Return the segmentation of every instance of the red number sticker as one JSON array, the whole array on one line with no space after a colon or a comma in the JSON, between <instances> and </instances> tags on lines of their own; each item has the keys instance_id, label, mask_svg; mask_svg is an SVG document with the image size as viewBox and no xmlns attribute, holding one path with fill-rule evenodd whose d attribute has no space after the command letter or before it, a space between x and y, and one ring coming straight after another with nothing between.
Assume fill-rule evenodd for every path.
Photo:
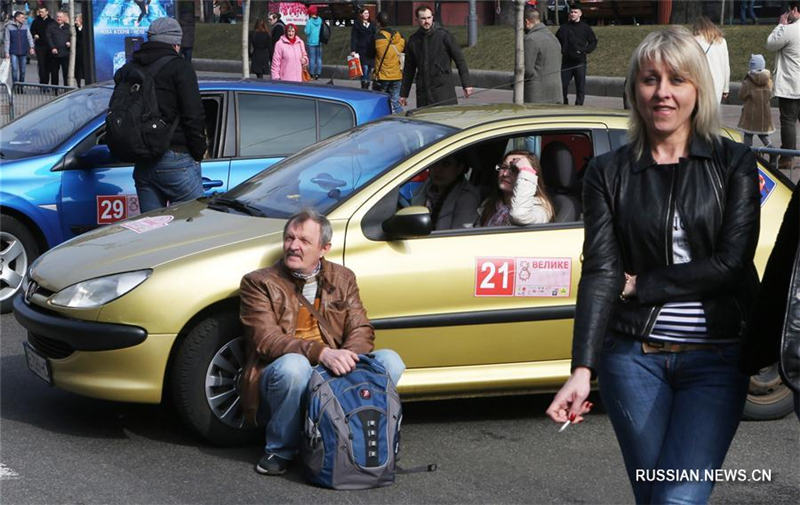
<instances>
[{"instance_id":1,"label":"red number sticker","mask_svg":"<svg viewBox=\"0 0 800 505\"><path fill-rule=\"evenodd\" d=\"M121 220L127 218L127 199L126 195L110 195L106 196L97 196L97 224L110 224Z\"/></svg>"},{"instance_id":2,"label":"red number sticker","mask_svg":"<svg viewBox=\"0 0 800 505\"><path fill-rule=\"evenodd\" d=\"M475 290L475 296L513 296L515 284L515 262L514 258L476 258L476 265Z\"/></svg>"}]
</instances>

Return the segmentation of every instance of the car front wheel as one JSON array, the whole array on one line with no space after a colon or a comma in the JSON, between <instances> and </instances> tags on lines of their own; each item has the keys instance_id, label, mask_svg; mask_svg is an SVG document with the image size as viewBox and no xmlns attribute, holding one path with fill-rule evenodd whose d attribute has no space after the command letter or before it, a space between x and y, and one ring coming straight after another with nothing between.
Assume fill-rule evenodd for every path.
<instances>
[{"instance_id":1,"label":"car front wheel","mask_svg":"<svg viewBox=\"0 0 800 505\"><path fill-rule=\"evenodd\" d=\"M24 277L30 264L39 254L39 248L34 236L21 222L11 216L3 215L0 218L0 312L7 313L11 311L14 297L21 289Z\"/></svg>"},{"instance_id":2,"label":"car front wheel","mask_svg":"<svg viewBox=\"0 0 800 505\"><path fill-rule=\"evenodd\" d=\"M180 344L175 356L170 376L170 388L174 405L182 419L199 435L213 444L223 446L239 445L252 441L256 431L245 425L239 390L239 386L245 362L245 349L244 340L241 336L241 326L235 313L223 313L206 318L193 327Z\"/></svg>"},{"instance_id":3,"label":"car front wheel","mask_svg":"<svg viewBox=\"0 0 800 505\"><path fill-rule=\"evenodd\" d=\"M750 420L768 420L779 419L785 416L793 410L793 395L791 390L783 383L776 363L759 371L757 375L751 376L747 399L744 410L744 418Z\"/></svg>"}]
</instances>

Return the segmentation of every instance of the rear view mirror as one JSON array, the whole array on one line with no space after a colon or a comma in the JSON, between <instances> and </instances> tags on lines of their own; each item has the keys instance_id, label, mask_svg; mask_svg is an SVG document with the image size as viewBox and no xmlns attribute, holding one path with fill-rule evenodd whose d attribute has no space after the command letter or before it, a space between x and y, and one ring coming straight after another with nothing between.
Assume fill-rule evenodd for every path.
<instances>
[{"instance_id":1,"label":"rear view mirror","mask_svg":"<svg viewBox=\"0 0 800 505\"><path fill-rule=\"evenodd\" d=\"M390 239L401 239L425 236L429 235L433 229L430 210L423 206L410 206L397 211L394 215L386 220L382 224L382 229Z\"/></svg>"}]
</instances>

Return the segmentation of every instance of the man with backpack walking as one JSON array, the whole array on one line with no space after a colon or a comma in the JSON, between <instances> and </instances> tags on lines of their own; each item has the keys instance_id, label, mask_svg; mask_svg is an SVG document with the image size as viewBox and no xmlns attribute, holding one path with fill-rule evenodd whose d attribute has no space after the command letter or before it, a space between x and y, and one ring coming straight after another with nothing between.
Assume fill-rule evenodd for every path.
<instances>
[{"instance_id":1,"label":"man with backpack walking","mask_svg":"<svg viewBox=\"0 0 800 505\"><path fill-rule=\"evenodd\" d=\"M403 75L402 57L405 46L405 41L400 33L392 29L389 25L389 15L384 10L378 14L377 19L379 27L375 40L376 60L375 80L373 82L373 90L382 91L390 95L391 101L392 113L397 114L403 110L399 100L400 89Z\"/></svg>"},{"instance_id":2,"label":"man with backpack walking","mask_svg":"<svg viewBox=\"0 0 800 505\"><path fill-rule=\"evenodd\" d=\"M284 228L283 257L270 267L254 271L244 276L240 286L240 317L247 342L247 359L241 383L241 396L246 420L254 424L256 420L266 422L266 438L265 453L254 468L258 473L269 475L283 474L300 449L303 418L302 408L314 366L322 364L330 375L343 376L355 370L360 354L373 353L374 331L361 301L354 273L343 266L325 260L324 256L331 248L332 228L327 218L312 210L305 210L288 218ZM395 385L406 367L401 358L393 350L384 349L374 352L374 358L386 371Z\"/></svg>"},{"instance_id":3,"label":"man with backpack walking","mask_svg":"<svg viewBox=\"0 0 800 505\"><path fill-rule=\"evenodd\" d=\"M106 121L108 142L112 154L123 161L135 161L133 174L141 211L145 212L174 203L191 200L202 196L203 192L200 162L206 150L204 111L195 72L189 63L179 56L182 31L178 21L164 16L152 22L148 30L148 40L133 56L133 61L120 68L115 75L116 88L112 96Z\"/></svg>"}]
</instances>

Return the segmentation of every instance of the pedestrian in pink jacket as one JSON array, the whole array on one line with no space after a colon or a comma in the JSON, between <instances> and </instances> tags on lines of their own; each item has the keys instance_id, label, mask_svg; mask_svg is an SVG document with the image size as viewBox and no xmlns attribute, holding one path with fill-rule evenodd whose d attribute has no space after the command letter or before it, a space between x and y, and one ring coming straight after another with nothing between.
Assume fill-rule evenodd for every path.
<instances>
[{"instance_id":1,"label":"pedestrian in pink jacket","mask_svg":"<svg viewBox=\"0 0 800 505\"><path fill-rule=\"evenodd\" d=\"M293 24L288 24L285 31L285 35L281 36L275 46L273 56L271 68L271 78L274 80L281 80L302 82L302 69L307 66L309 61L307 55L304 42L300 38L296 36L296 26Z\"/></svg>"}]
</instances>

